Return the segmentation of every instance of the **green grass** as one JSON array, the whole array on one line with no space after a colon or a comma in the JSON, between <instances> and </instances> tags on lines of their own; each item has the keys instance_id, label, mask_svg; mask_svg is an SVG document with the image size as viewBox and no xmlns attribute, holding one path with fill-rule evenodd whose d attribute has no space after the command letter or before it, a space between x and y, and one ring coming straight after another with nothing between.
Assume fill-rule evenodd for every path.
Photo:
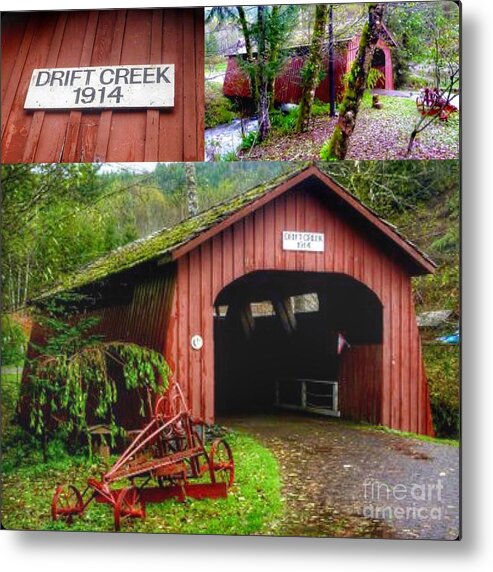
<instances>
[{"instance_id":1,"label":"green grass","mask_svg":"<svg viewBox=\"0 0 493 572\"><path fill-rule=\"evenodd\" d=\"M415 433L396 430L385 426L377 425L365 424L361 422L353 423L343 422L349 425L353 428L361 430L369 430L382 432L395 435L399 437L412 439L444 445L448 445L450 446L457 447L461 444L458 439L453 439L437 437L432 437Z\"/></svg>"},{"instance_id":2,"label":"green grass","mask_svg":"<svg viewBox=\"0 0 493 572\"><path fill-rule=\"evenodd\" d=\"M226 72L227 66L227 61L220 61L222 62L214 63L206 63L206 73L210 76L215 74L222 73Z\"/></svg>"},{"instance_id":3,"label":"green grass","mask_svg":"<svg viewBox=\"0 0 493 572\"><path fill-rule=\"evenodd\" d=\"M252 438L246 435L231 433L226 436L234 454L236 470L235 483L226 499L210 500L187 500L184 504L173 500L147 505L147 517L145 521L137 520L125 524L123 531L141 532L245 535L267 533L274 529L283 512L283 504L281 500L281 487L278 465L272 454ZM61 521L53 522L50 517L51 498L58 482L71 482L82 489L89 476L99 476L105 465L101 461L92 463L83 457L66 457L44 464L40 463L22 466L3 473L3 507L2 524L6 529L39 530L107 531L113 531L113 515L111 507L93 502L81 518L76 519L71 526Z\"/></svg>"}]
</instances>

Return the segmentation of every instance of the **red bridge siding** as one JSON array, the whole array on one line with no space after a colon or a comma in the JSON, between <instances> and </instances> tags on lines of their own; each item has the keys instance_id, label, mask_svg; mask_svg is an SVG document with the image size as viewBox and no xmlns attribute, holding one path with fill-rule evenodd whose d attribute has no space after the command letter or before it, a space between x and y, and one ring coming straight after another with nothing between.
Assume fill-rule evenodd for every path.
<instances>
[{"instance_id":1,"label":"red bridge siding","mask_svg":"<svg viewBox=\"0 0 493 572\"><path fill-rule=\"evenodd\" d=\"M282 73L275 81L275 99L276 103L299 103L302 93L302 86L301 71L306 61L306 57L302 56L292 56L286 63ZM247 74L243 71L238 63L237 56L229 56L223 88L224 95L231 97L251 98L251 93L250 82ZM339 98L343 92L342 76L346 71L344 58L338 56L335 62L336 93ZM330 83L327 74L316 89L315 97L321 101L328 102L330 96L329 87ZM328 70L328 60L324 60L323 67Z\"/></svg>"},{"instance_id":2,"label":"red bridge siding","mask_svg":"<svg viewBox=\"0 0 493 572\"><path fill-rule=\"evenodd\" d=\"M391 50L388 44L380 38L377 42L377 47L383 51L385 55L385 66L375 66L384 74L384 78L380 79L376 87L389 90L394 90L393 74L393 70ZM359 46L360 38L359 36L355 36L348 44L347 57L347 71L349 71L352 64L356 58Z\"/></svg>"},{"instance_id":3,"label":"red bridge siding","mask_svg":"<svg viewBox=\"0 0 493 572\"><path fill-rule=\"evenodd\" d=\"M377 425L381 418L378 405L381 401L382 357L382 346L378 345L360 346L353 346L342 353L339 381L339 406L346 419L363 420Z\"/></svg>"},{"instance_id":4,"label":"red bridge siding","mask_svg":"<svg viewBox=\"0 0 493 572\"><path fill-rule=\"evenodd\" d=\"M166 325L169 318L174 291L176 267L172 264L154 269L153 274L138 280L134 278L131 283L120 286L122 292L131 288L132 292L128 300L122 303L114 303L91 313L101 318L96 328L96 332L103 335L105 339L132 342L161 352L166 340L167 329ZM111 304L111 294L108 299Z\"/></svg>"},{"instance_id":5,"label":"red bridge siding","mask_svg":"<svg viewBox=\"0 0 493 572\"><path fill-rule=\"evenodd\" d=\"M298 270L343 273L360 281L374 291L383 305L383 344L380 357L373 365L375 375L368 388L354 396L351 402L345 396L348 417L360 411L375 421L397 429L432 434L431 418L411 291L410 276L391 252L387 252L354 223L332 208L328 209L321 198L314 194L293 189L252 212L178 259L177 284L164 352L188 396L195 415L204 416L209 422L214 420L214 369L213 304L219 292L234 279L256 270ZM326 251L322 253L282 251L281 230L325 232ZM357 348L343 370L350 376L355 372L361 372L376 350ZM367 391L381 397L375 413L367 410ZM201 352L190 349L190 336L200 334L205 341ZM381 376L377 383L378 360L381 360ZM360 384L366 384L366 378L360 379Z\"/></svg>"},{"instance_id":6,"label":"red bridge siding","mask_svg":"<svg viewBox=\"0 0 493 572\"><path fill-rule=\"evenodd\" d=\"M159 161L202 161L204 154L204 36L203 9L116 10L98 11L45 12L4 14L2 20L2 160L7 163L28 162ZM175 107L168 110L47 111L26 112L23 106L32 72L34 68L91 66L154 63L175 63Z\"/></svg>"},{"instance_id":7,"label":"red bridge siding","mask_svg":"<svg viewBox=\"0 0 493 572\"><path fill-rule=\"evenodd\" d=\"M275 82L275 102L280 103L299 103L302 93L302 82L301 71L307 59L306 55L292 55L286 62L282 72ZM231 97L251 98L251 90L248 76L238 63L238 56L229 56L223 87L224 95ZM345 45L336 47L334 66L336 93L338 99L342 97L344 90L343 77L350 69L353 62L356 57L359 45L359 37L355 37ZM385 76L378 81L377 88L394 89L393 78L392 58L390 49L387 43L380 38L376 46L385 53L385 66L377 67ZM330 82L328 76L328 57L323 60L322 68L327 72L316 90L315 97L324 102L329 102L330 96Z\"/></svg>"}]
</instances>

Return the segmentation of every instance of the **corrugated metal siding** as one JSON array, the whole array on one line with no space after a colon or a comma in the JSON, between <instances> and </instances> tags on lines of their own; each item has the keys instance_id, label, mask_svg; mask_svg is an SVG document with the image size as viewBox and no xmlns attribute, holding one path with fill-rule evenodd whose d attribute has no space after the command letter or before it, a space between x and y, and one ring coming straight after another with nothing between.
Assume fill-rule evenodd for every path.
<instances>
[{"instance_id":1,"label":"corrugated metal siding","mask_svg":"<svg viewBox=\"0 0 493 572\"><path fill-rule=\"evenodd\" d=\"M177 289L173 304L165 353L188 396L195 415L214 420L214 369L213 304L220 291L233 280L254 270L294 270L344 273L362 282L377 295L383 306L383 346L381 352L381 382L372 381L371 392L380 396L377 413L366 413L372 420L394 428L429 434L431 430L429 403L412 298L410 276L394 258L352 223L321 202L320 198L306 192L291 190L253 212L177 260ZM325 232L326 252L287 252L282 250L281 230ZM371 348L359 348L345 370L360 371L371 358ZM203 350L195 351L190 348L190 336L200 334L204 340ZM350 406L349 416L354 411L365 411L364 392Z\"/></svg>"},{"instance_id":2,"label":"corrugated metal siding","mask_svg":"<svg viewBox=\"0 0 493 572\"><path fill-rule=\"evenodd\" d=\"M176 268L173 264L152 268L146 276L138 276L133 279L135 285L126 284L119 287L123 289L133 288L132 294L128 301L121 304L112 304L112 295L108 296L108 305L91 313L99 317L100 321L95 329L96 332L103 335L104 339L131 342L156 350L161 352L166 342L167 325L171 309L175 286L176 274ZM119 288L115 283L114 290L116 294Z\"/></svg>"},{"instance_id":3,"label":"corrugated metal siding","mask_svg":"<svg viewBox=\"0 0 493 572\"><path fill-rule=\"evenodd\" d=\"M49 12L36 12L2 16L2 160L9 163L26 162L160 161L202 161L204 155L204 19L203 9L167 9ZM34 68L91 66L152 63L175 63L175 107L170 110L107 110L94 112L66 111L46 111L26 112L23 107L32 72Z\"/></svg>"}]
</instances>

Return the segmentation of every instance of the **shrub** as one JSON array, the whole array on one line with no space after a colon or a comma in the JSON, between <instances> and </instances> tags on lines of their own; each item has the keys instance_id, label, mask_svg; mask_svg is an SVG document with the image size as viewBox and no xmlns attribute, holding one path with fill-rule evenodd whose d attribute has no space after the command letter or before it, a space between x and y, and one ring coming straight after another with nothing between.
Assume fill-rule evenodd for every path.
<instances>
[{"instance_id":1,"label":"shrub","mask_svg":"<svg viewBox=\"0 0 493 572\"><path fill-rule=\"evenodd\" d=\"M3 316L1 324L1 359L2 365L12 365L17 366L22 364L24 360L26 343L27 343L26 337L22 328L20 325L7 316Z\"/></svg>"},{"instance_id":2,"label":"shrub","mask_svg":"<svg viewBox=\"0 0 493 572\"><path fill-rule=\"evenodd\" d=\"M330 112L330 104L328 103L324 103L317 99L313 102L312 109L312 117L321 116L327 115L328 116Z\"/></svg>"},{"instance_id":3,"label":"shrub","mask_svg":"<svg viewBox=\"0 0 493 572\"><path fill-rule=\"evenodd\" d=\"M211 128L223 124L229 123L238 117L238 114L232 101L225 97L222 93L222 86L218 83L210 82L206 82L205 89L205 128Z\"/></svg>"},{"instance_id":4,"label":"shrub","mask_svg":"<svg viewBox=\"0 0 493 572\"><path fill-rule=\"evenodd\" d=\"M48 442L62 431L77 443L79 437L87 431L89 417L109 425L112 439L122 432L115 415L115 405L119 398L117 379L120 371L124 389L134 391L135 403L141 416L145 417L144 400L146 395L155 395L167 389L170 370L163 356L153 350L127 342L104 341L92 332L100 319L85 315L77 305L83 300L83 296L64 294L58 299L50 299L39 314L38 321L46 334L46 339L42 345L30 343L37 356L29 361L29 382L26 386L25 396L29 404L29 426L34 434L40 440L46 460Z\"/></svg>"},{"instance_id":5,"label":"shrub","mask_svg":"<svg viewBox=\"0 0 493 572\"><path fill-rule=\"evenodd\" d=\"M240 148L242 150L248 150L252 148L253 146L257 144L258 140L258 132L256 131L252 131L247 134L248 135L243 136L242 142Z\"/></svg>"},{"instance_id":6,"label":"shrub","mask_svg":"<svg viewBox=\"0 0 493 572\"><path fill-rule=\"evenodd\" d=\"M296 126L297 121L298 117L298 108L295 108L288 112L289 113L284 113L279 110L275 110L270 113L271 123L273 129L280 134L288 134L293 132Z\"/></svg>"},{"instance_id":7,"label":"shrub","mask_svg":"<svg viewBox=\"0 0 493 572\"><path fill-rule=\"evenodd\" d=\"M442 437L457 438L459 434L460 410L460 352L458 346L431 344L424 344L424 355L429 386L430 398L434 428L437 436Z\"/></svg>"}]
</instances>

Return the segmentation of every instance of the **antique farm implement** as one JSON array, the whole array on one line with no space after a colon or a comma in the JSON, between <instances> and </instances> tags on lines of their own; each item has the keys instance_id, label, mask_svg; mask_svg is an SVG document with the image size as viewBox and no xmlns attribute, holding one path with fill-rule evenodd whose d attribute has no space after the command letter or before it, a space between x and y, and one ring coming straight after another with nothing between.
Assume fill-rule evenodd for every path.
<instances>
[{"instance_id":1,"label":"antique farm implement","mask_svg":"<svg viewBox=\"0 0 493 572\"><path fill-rule=\"evenodd\" d=\"M417 110L424 116L430 116L439 115L439 119L442 121L448 121L449 116L453 113L458 111L457 107L450 103L450 101L444 97L437 88L432 89L430 88L424 88L420 93L416 99Z\"/></svg>"},{"instance_id":2,"label":"antique farm implement","mask_svg":"<svg viewBox=\"0 0 493 572\"><path fill-rule=\"evenodd\" d=\"M80 492L73 484L58 486L53 497L51 508L53 520L62 519L71 523L76 516L81 515L92 501L111 505L113 509L115 530L119 530L124 521L137 518L146 519L146 504L173 498L183 502L187 497L199 499L206 498L224 498L234 481L234 464L231 449L224 439L215 439L207 452L198 429L202 423L193 419L178 383L173 383L170 389L156 401L150 422L142 429L109 471L102 475L101 479L90 478L84 491ZM126 484L117 488L112 487L117 482Z\"/></svg>"}]
</instances>

